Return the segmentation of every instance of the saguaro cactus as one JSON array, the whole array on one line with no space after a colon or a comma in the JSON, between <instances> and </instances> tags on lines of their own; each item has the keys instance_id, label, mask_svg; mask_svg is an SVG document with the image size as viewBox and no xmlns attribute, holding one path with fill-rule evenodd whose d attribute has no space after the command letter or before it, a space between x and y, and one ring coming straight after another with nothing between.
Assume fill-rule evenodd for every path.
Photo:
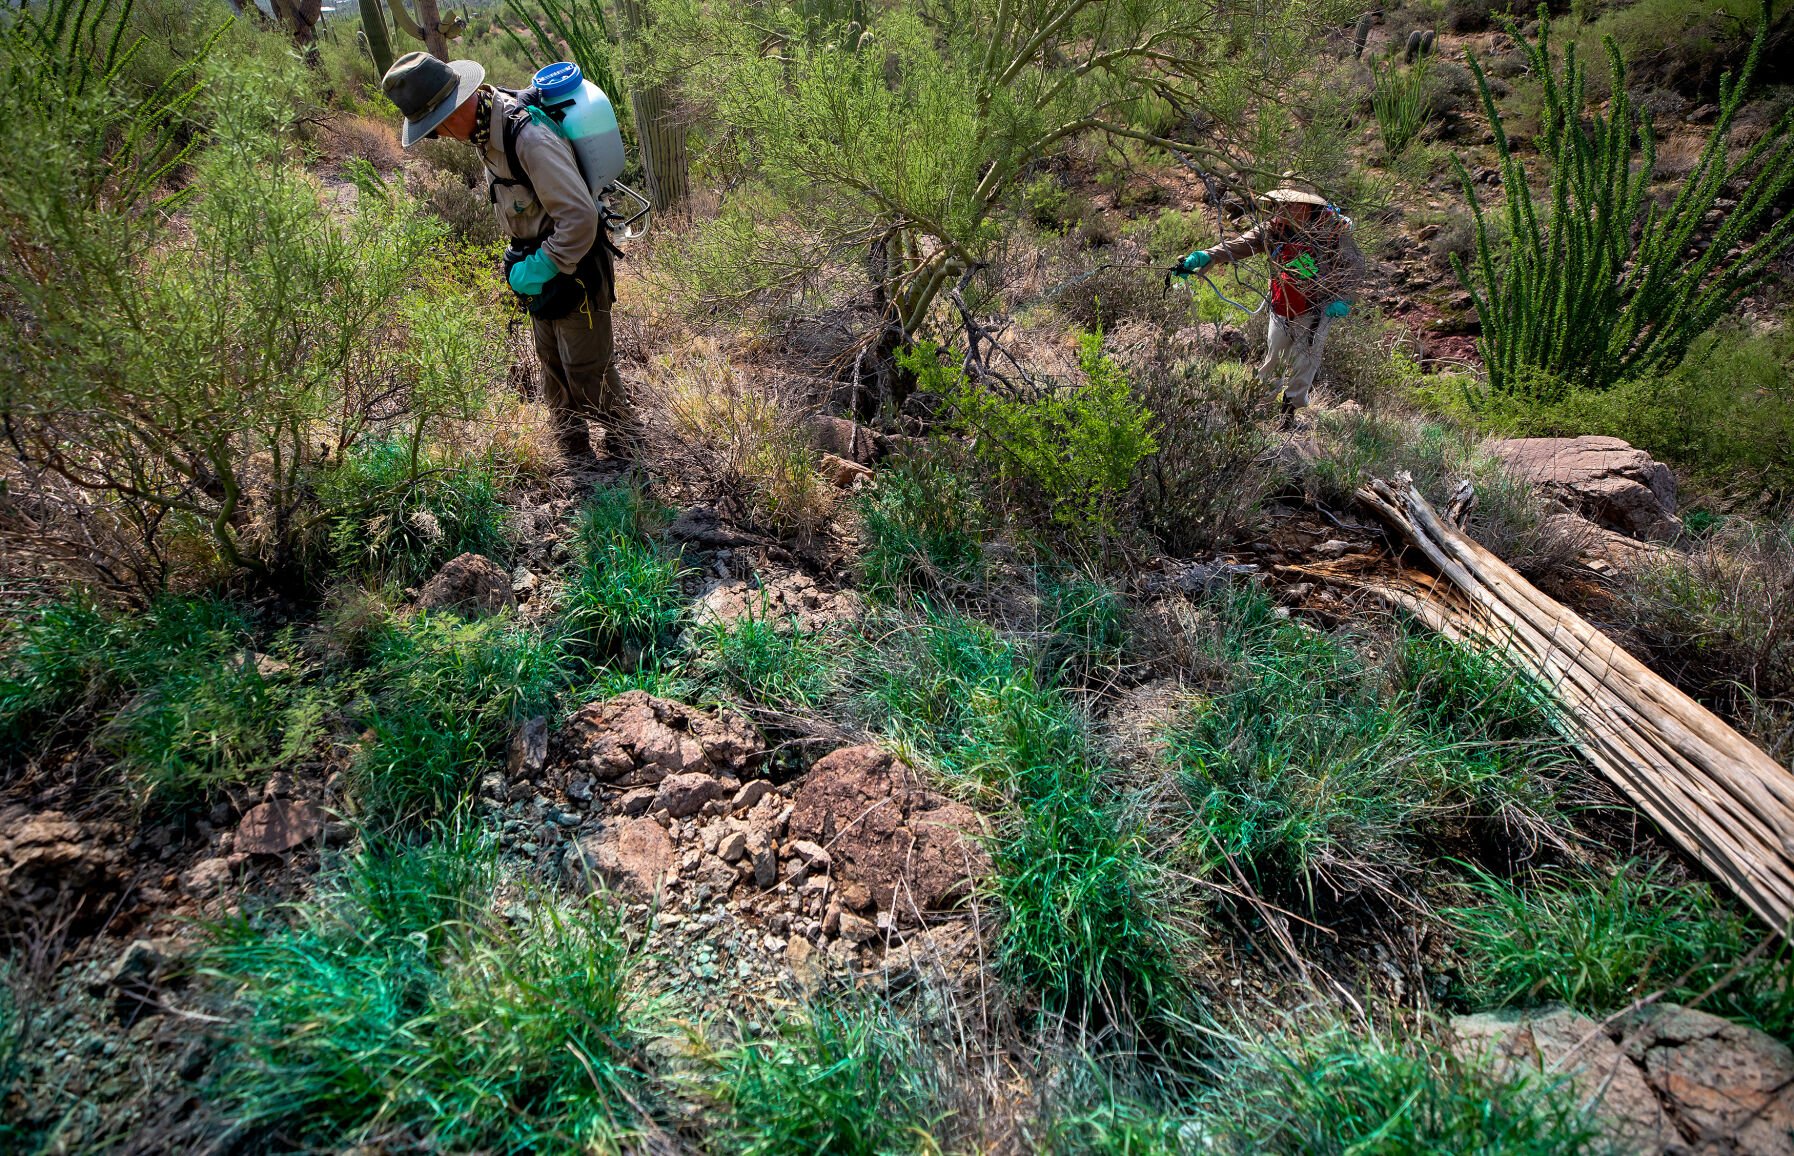
<instances>
[{"instance_id":1,"label":"saguaro cactus","mask_svg":"<svg viewBox=\"0 0 1794 1156\"><path fill-rule=\"evenodd\" d=\"M363 25L363 33L370 56L378 73L384 75L391 67L394 57L386 23L380 0L359 0L359 7Z\"/></svg>"},{"instance_id":2,"label":"saguaro cactus","mask_svg":"<svg viewBox=\"0 0 1794 1156\"><path fill-rule=\"evenodd\" d=\"M440 17L437 0L414 0L416 17L407 9L403 0L385 0L385 7L390 9L394 25L402 33L422 43L426 51L444 61L450 58L448 42L459 37L466 26L460 16L452 15L445 20ZM369 53L377 69L383 74L391 66L394 56L392 41L382 10L381 0L358 0Z\"/></svg>"}]
</instances>

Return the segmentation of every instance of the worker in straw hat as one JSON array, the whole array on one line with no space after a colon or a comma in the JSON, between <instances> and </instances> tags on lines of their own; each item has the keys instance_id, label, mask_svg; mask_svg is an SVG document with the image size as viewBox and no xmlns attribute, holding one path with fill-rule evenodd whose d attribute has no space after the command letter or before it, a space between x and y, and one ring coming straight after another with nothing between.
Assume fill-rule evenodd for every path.
<instances>
[{"instance_id":1,"label":"worker in straw hat","mask_svg":"<svg viewBox=\"0 0 1794 1156\"><path fill-rule=\"evenodd\" d=\"M605 451L612 457L631 456L638 436L634 416L614 365L611 311L615 296L613 254L601 215L567 139L535 118L516 94L484 84L484 68L472 61L446 62L416 50L395 61L382 80L386 95L404 115L402 146L440 137L472 144L487 170L489 191L500 229L511 241L504 267L506 280L530 314L544 393L561 451L573 464L590 463L594 457L587 419L603 423Z\"/></svg>"},{"instance_id":2,"label":"worker in straw hat","mask_svg":"<svg viewBox=\"0 0 1794 1156\"><path fill-rule=\"evenodd\" d=\"M1271 263L1270 312L1266 359L1257 371L1260 381L1283 390L1282 415L1287 425L1297 408L1308 405L1310 389L1321 363L1326 335L1332 323L1348 314L1364 277L1364 258L1352 239L1353 221L1314 190L1302 185L1286 172L1281 185L1258 198L1268 218L1238 238L1185 256L1175 268L1181 277L1258 254L1268 254Z\"/></svg>"}]
</instances>

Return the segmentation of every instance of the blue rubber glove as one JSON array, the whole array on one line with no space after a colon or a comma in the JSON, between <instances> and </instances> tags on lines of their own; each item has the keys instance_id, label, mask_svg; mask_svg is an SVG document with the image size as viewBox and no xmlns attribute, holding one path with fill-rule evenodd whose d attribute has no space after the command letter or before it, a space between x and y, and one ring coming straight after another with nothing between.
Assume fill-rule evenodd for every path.
<instances>
[{"instance_id":1,"label":"blue rubber glove","mask_svg":"<svg viewBox=\"0 0 1794 1156\"><path fill-rule=\"evenodd\" d=\"M1350 311L1350 304L1343 300L1334 300L1327 305L1324 311L1326 316L1336 319L1346 317Z\"/></svg>"},{"instance_id":2,"label":"blue rubber glove","mask_svg":"<svg viewBox=\"0 0 1794 1156\"><path fill-rule=\"evenodd\" d=\"M1204 251L1195 251L1182 258L1178 264L1174 273L1175 276L1184 277L1201 270L1211 263L1212 258Z\"/></svg>"},{"instance_id":3,"label":"blue rubber glove","mask_svg":"<svg viewBox=\"0 0 1794 1156\"><path fill-rule=\"evenodd\" d=\"M515 292L525 296L534 296L540 293L544 287L559 271L549 256L544 252L537 250L513 265L508 276L508 283Z\"/></svg>"}]
</instances>

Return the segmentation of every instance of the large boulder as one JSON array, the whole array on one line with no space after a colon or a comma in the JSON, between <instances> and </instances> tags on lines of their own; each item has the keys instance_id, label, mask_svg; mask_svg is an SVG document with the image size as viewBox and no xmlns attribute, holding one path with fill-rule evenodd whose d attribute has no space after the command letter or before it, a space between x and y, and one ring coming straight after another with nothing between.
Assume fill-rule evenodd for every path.
<instances>
[{"instance_id":1,"label":"large boulder","mask_svg":"<svg viewBox=\"0 0 1794 1156\"><path fill-rule=\"evenodd\" d=\"M1619 438L1592 435L1572 438L1522 438L1493 441L1489 448L1514 474L1543 488L1571 508L1601 523L1645 539L1668 539L1680 532L1675 481L1667 466Z\"/></svg>"},{"instance_id":2,"label":"large boulder","mask_svg":"<svg viewBox=\"0 0 1794 1156\"><path fill-rule=\"evenodd\" d=\"M1688 1150L1713 1156L1794 1156L1794 1051L1771 1036L1702 1011L1660 1003L1637 1011L1617 1025L1626 1054L1637 1064L1675 1122Z\"/></svg>"},{"instance_id":3,"label":"large boulder","mask_svg":"<svg viewBox=\"0 0 1794 1156\"><path fill-rule=\"evenodd\" d=\"M840 749L819 760L803 778L795 796L788 824L788 840L813 842L827 851L834 885L845 892L864 887L878 910L891 913L897 923L914 926L922 915L952 908L991 867L989 856L981 845L982 822L977 812L925 787L911 767L888 752L870 745Z\"/></svg>"},{"instance_id":4,"label":"large boulder","mask_svg":"<svg viewBox=\"0 0 1794 1156\"><path fill-rule=\"evenodd\" d=\"M572 771L589 773L602 781L626 788L656 785L669 775L694 774L742 777L763 758L764 746L759 734L745 717L725 709L711 714L637 690L583 706L569 722L561 742Z\"/></svg>"},{"instance_id":5,"label":"large boulder","mask_svg":"<svg viewBox=\"0 0 1794 1156\"><path fill-rule=\"evenodd\" d=\"M1492 1059L1498 1073L1567 1078L1576 1095L1591 1106L1617 1151L1644 1156L1794 1156L1794 1050L1767 1034L1698 1010L1658 1003L1603 1024L1560 1005L1456 1017L1450 1023L1460 1051Z\"/></svg>"},{"instance_id":6,"label":"large boulder","mask_svg":"<svg viewBox=\"0 0 1794 1156\"><path fill-rule=\"evenodd\" d=\"M1596 1021L1559 1004L1537 1009L1497 1011L1453 1018L1450 1025L1461 1054L1490 1061L1496 1072L1510 1079L1567 1077L1578 1100L1592 1104L1594 1115L1619 1152L1657 1155L1676 1135L1642 1073Z\"/></svg>"},{"instance_id":7,"label":"large boulder","mask_svg":"<svg viewBox=\"0 0 1794 1156\"><path fill-rule=\"evenodd\" d=\"M479 554L465 553L450 560L420 590L417 600L420 607L429 610L451 609L474 615L494 613L516 605L510 575L494 561Z\"/></svg>"}]
</instances>

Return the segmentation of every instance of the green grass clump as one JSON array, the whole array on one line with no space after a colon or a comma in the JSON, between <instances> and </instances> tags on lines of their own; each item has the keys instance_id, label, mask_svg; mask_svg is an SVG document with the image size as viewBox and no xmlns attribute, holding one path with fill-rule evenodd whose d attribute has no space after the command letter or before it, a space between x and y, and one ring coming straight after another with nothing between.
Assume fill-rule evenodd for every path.
<instances>
[{"instance_id":1,"label":"green grass clump","mask_svg":"<svg viewBox=\"0 0 1794 1156\"><path fill-rule=\"evenodd\" d=\"M1280 617L1264 593L1240 587L1211 606L1217 616L1222 685L1182 720L1172 734L1173 754L1193 816L1185 852L1197 871L1232 879L1235 868L1267 895L1310 904L1388 882L1434 841L1450 839L1469 821L1499 815L1510 828L1523 830L1552 805L1550 775L1565 757L1547 731L1543 707L1523 680L1511 677L1485 659L1432 642L1403 639L1393 673L1369 663L1353 644Z\"/></svg>"},{"instance_id":2,"label":"green grass clump","mask_svg":"<svg viewBox=\"0 0 1794 1156\"><path fill-rule=\"evenodd\" d=\"M352 766L349 780L365 820L381 828L428 820L451 812L482 765L499 754L516 722L551 711L568 682L556 642L506 617L467 622L452 615L424 615L385 623L371 638L369 666L360 676L372 705L364 722L371 735Z\"/></svg>"},{"instance_id":3,"label":"green grass clump","mask_svg":"<svg viewBox=\"0 0 1794 1156\"><path fill-rule=\"evenodd\" d=\"M908 594L944 592L975 584L982 575L984 564L983 538L986 511L972 484L947 465L929 458L905 458L880 470L856 500L864 541L861 557L862 585L868 596L889 600Z\"/></svg>"},{"instance_id":4,"label":"green grass clump","mask_svg":"<svg viewBox=\"0 0 1794 1156\"><path fill-rule=\"evenodd\" d=\"M131 793L143 802L178 807L229 783L242 781L305 749L316 737L321 705L293 676L263 674L254 660L255 628L245 610L222 599L164 597L140 613L110 612L79 598L45 606L13 627L11 643L0 663L0 750L18 753L46 747L85 723L98 747L112 757Z\"/></svg>"},{"instance_id":5,"label":"green grass clump","mask_svg":"<svg viewBox=\"0 0 1794 1156\"><path fill-rule=\"evenodd\" d=\"M1084 677L1103 669L1112 669L1120 663L1126 637L1125 622L1127 603L1121 592L1098 575L1073 570L1070 574L1044 573L1040 583L1043 625L1048 635L1045 645L1049 664Z\"/></svg>"},{"instance_id":6,"label":"green grass clump","mask_svg":"<svg viewBox=\"0 0 1794 1156\"><path fill-rule=\"evenodd\" d=\"M450 1152L612 1151L642 1128L645 1079L639 1060L643 1009L629 991L629 960L614 910L599 901L564 905L538 900L513 927L493 915L492 849L469 836L451 836L411 850L378 846L337 870L315 900L291 910L288 924L263 930L244 921L220 927L204 968L238 995L237 1043L224 1059L219 1090L238 1122L329 1150L371 1142Z\"/></svg>"},{"instance_id":7,"label":"green grass clump","mask_svg":"<svg viewBox=\"0 0 1794 1156\"><path fill-rule=\"evenodd\" d=\"M1598 1130L1562 1083L1529 1078L1506 1080L1422 1036L1360 1035L1337 1025L1296 1029L1281 1037L1235 1041L1213 1064L1213 1079L1197 1097L1194 1118L1185 1130L1202 1136L1204 1151L1298 1156L1405 1156L1422 1152L1460 1156L1565 1156L1606 1151Z\"/></svg>"},{"instance_id":8,"label":"green grass clump","mask_svg":"<svg viewBox=\"0 0 1794 1156\"><path fill-rule=\"evenodd\" d=\"M577 652L602 660L628 645L646 649L655 646L680 619L684 602L679 564L650 538L647 529L656 515L639 492L631 488L611 488L597 492L582 510L575 542L575 570L564 597L562 612L566 642Z\"/></svg>"},{"instance_id":9,"label":"green grass clump","mask_svg":"<svg viewBox=\"0 0 1794 1156\"><path fill-rule=\"evenodd\" d=\"M780 1025L776 1032L731 1048L719 1055L709 1091L723 1111L717 1150L746 1156L783 1156L790 1153L839 1153L843 1156L874 1156L936 1150L927 1133L934 1121L937 1094L921 1044L908 1026L882 1011L813 1004L804 1014Z\"/></svg>"},{"instance_id":10,"label":"green grass clump","mask_svg":"<svg viewBox=\"0 0 1794 1156\"><path fill-rule=\"evenodd\" d=\"M715 619L705 623L698 631L697 643L703 655L703 663L727 692L739 695L754 703L786 711L813 709L830 700L839 681L834 642L824 633L803 629L794 618L782 623L769 619L762 610L726 623Z\"/></svg>"},{"instance_id":11,"label":"green grass clump","mask_svg":"<svg viewBox=\"0 0 1794 1156\"><path fill-rule=\"evenodd\" d=\"M1458 933L1468 995L1480 1007L1560 1001L1599 1017L1663 988L1672 1002L1688 1002L1721 985L1699 1004L1705 1010L1734 1018L1784 1038L1794 1031L1794 991L1787 948L1775 947L1748 963L1740 962L1765 935L1744 913L1700 882L1673 884L1659 878L1657 869L1624 864L1606 881L1541 871L1519 885L1480 872L1470 885L1476 903L1442 913Z\"/></svg>"},{"instance_id":12,"label":"green grass clump","mask_svg":"<svg viewBox=\"0 0 1794 1156\"><path fill-rule=\"evenodd\" d=\"M486 555L504 565L510 554L501 479L489 464L473 461L438 464L414 462L410 445L397 439L359 444L344 462L320 475L316 483L320 505L331 512L326 536L333 570L407 587L427 578L447 560L467 552Z\"/></svg>"},{"instance_id":13,"label":"green grass clump","mask_svg":"<svg viewBox=\"0 0 1794 1156\"><path fill-rule=\"evenodd\" d=\"M958 615L938 614L898 630L867 685L866 700L876 723L931 761L947 776L1006 798L1014 807L992 849L996 870L995 889L1006 910L997 966L1013 982L1040 995L1049 1010L1073 1015L1094 1008L1145 1019L1167 1008L1183 991L1174 956L1179 936L1154 904L1158 878L1142 833L1107 794L1081 718L1063 694L1037 677L1037 657L1002 639L989 626Z\"/></svg>"}]
</instances>

